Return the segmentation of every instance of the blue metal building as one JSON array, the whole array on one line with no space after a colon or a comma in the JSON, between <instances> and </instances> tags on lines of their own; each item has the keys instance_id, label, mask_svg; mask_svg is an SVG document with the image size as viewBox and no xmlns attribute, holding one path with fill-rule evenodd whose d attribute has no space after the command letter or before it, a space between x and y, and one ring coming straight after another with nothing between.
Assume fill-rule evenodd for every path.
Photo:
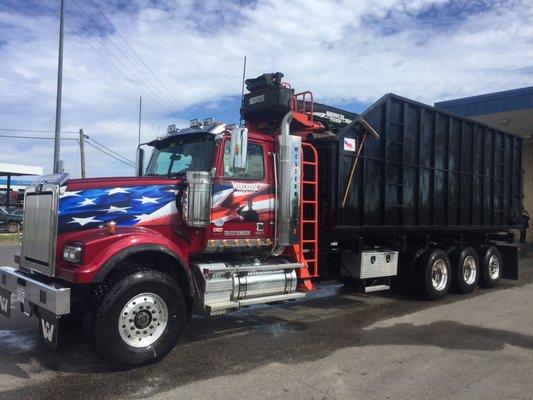
<instances>
[{"instance_id":1,"label":"blue metal building","mask_svg":"<svg viewBox=\"0 0 533 400\"><path fill-rule=\"evenodd\" d=\"M435 107L447 110L463 116L467 116L472 118L511 132L526 138L533 137L533 86L524 88L498 92L446 101L436 102Z\"/></svg>"}]
</instances>

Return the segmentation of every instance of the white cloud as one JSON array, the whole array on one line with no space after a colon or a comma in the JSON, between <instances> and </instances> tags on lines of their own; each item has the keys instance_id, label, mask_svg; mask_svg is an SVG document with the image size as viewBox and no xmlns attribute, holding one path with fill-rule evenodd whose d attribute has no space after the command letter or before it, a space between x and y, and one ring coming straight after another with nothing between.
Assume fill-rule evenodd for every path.
<instances>
[{"instance_id":1,"label":"white cloud","mask_svg":"<svg viewBox=\"0 0 533 400\"><path fill-rule=\"evenodd\" d=\"M83 41L67 26L64 79L63 130L76 130L81 127L91 136L133 160L136 142L138 95L145 97L143 131L147 139L180 117L183 121L193 116L180 109L174 116L150 97L158 97L161 103L172 102L205 110L206 115L230 96L239 96L242 56L248 56L248 76L281 70L296 89L311 89L320 100L335 102L371 102L387 92L393 92L425 102L531 85L533 73L533 10L528 1L505 1L447 2L443 0L385 0L375 1L277 0L249 2L215 1L158 1L139 0L127 4L98 2L119 30L172 92L172 98L146 69L136 73L140 81L147 82L146 75L170 100L144 87L142 91L127 81L91 48L96 48L126 74L134 69L114 46L112 41L130 54L118 34L109 30L98 38L118 58L113 58L93 37ZM0 126L33 129L53 129L57 54L57 19L42 9L26 9L4 6L0 11ZM1 138L0 161L23 162L51 166L52 142L28 142ZM131 173L130 169L89 148L88 171L91 176ZM65 143L63 155L69 171L74 172L78 154L73 143ZM106 26L102 17L90 2L79 2L102 27ZM92 29L87 17L70 1L70 8L88 29ZM88 36L71 15L67 14L67 24Z\"/></svg>"}]
</instances>

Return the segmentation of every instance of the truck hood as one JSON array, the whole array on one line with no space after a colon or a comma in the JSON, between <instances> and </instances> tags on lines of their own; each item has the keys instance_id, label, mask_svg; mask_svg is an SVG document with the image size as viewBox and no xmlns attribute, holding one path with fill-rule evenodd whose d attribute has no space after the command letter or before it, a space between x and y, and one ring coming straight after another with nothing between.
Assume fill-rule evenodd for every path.
<instances>
[{"instance_id":1,"label":"truck hood","mask_svg":"<svg viewBox=\"0 0 533 400\"><path fill-rule=\"evenodd\" d=\"M102 227L108 223L113 222L120 226L151 225L168 225L173 223L177 215L176 198L183 186L184 182L182 178L169 179L158 177L116 177L110 178L71 179L62 188L59 200L58 234Z\"/></svg>"}]
</instances>

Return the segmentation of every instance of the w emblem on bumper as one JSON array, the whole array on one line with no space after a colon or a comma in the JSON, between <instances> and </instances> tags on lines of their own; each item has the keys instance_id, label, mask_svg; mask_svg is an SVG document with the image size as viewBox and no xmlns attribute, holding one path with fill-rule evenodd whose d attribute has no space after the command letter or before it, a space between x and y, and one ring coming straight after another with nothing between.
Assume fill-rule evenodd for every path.
<instances>
[{"instance_id":1,"label":"w emblem on bumper","mask_svg":"<svg viewBox=\"0 0 533 400\"><path fill-rule=\"evenodd\" d=\"M11 293L4 289L0 288L0 313L8 318L10 317L10 301Z\"/></svg>"},{"instance_id":2,"label":"w emblem on bumper","mask_svg":"<svg viewBox=\"0 0 533 400\"><path fill-rule=\"evenodd\" d=\"M4 296L0 296L0 309L2 312L7 313L9 305L9 303L8 299L3 297Z\"/></svg>"},{"instance_id":3,"label":"w emblem on bumper","mask_svg":"<svg viewBox=\"0 0 533 400\"><path fill-rule=\"evenodd\" d=\"M47 340L52 343L53 342L55 326L47 321L41 320L42 326L42 332L43 338Z\"/></svg>"}]
</instances>

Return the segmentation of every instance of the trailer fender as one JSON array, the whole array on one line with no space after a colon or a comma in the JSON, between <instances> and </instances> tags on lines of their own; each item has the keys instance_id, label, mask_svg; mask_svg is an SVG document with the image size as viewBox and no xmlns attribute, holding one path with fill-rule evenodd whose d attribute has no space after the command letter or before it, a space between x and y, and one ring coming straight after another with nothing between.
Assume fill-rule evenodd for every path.
<instances>
[{"instance_id":1,"label":"trailer fender","mask_svg":"<svg viewBox=\"0 0 533 400\"><path fill-rule=\"evenodd\" d=\"M494 246L499 250L502 257L502 268L501 277L504 279L518 280L518 270L519 248L518 244L498 244Z\"/></svg>"}]
</instances>

